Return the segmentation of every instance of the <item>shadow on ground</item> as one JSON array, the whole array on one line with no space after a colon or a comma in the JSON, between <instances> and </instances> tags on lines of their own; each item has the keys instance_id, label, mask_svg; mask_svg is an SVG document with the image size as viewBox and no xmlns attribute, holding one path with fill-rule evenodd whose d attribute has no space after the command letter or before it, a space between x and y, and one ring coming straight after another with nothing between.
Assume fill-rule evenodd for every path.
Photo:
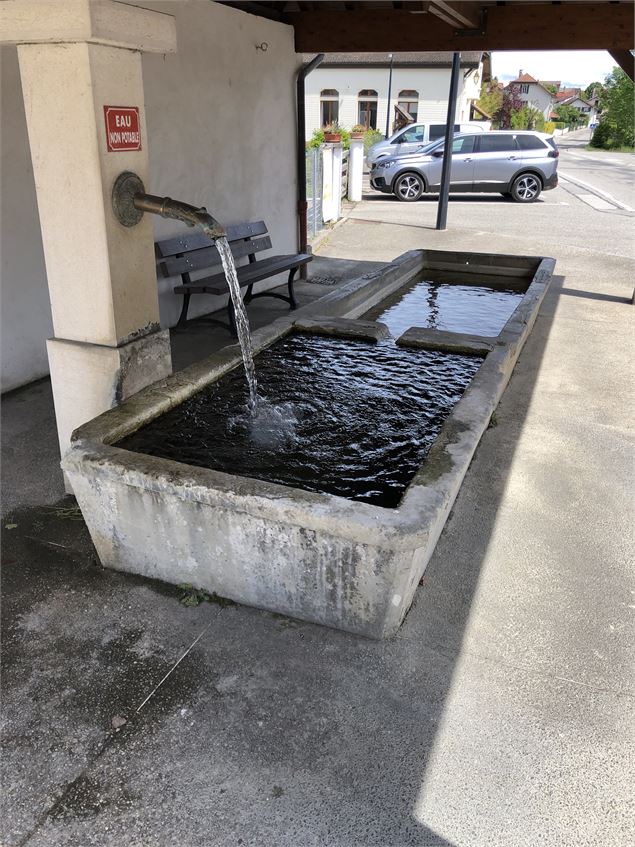
<instances>
[{"instance_id":1,"label":"shadow on ground","mask_svg":"<svg viewBox=\"0 0 635 847\"><path fill-rule=\"evenodd\" d=\"M497 413L497 424L486 432L404 626L394 640L378 643L249 608L205 603L190 609L180 602L175 588L101 569L72 497L52 507L25 508L3 520L3 635L5 738L4 845L104 845L274 845L282 847L374 847L453 844L427 824L420 806L428 789L426 774L452 685L475 592L549 333L562 278L554 278L549 297ZM469 778L475 766L468 749L457 749L446 767ZM471 705L475 726L492 705L475 697ZM141 704L191 646L190 651L141 709ZM480 811L476 807L463 830L478 829ZM448 796L448 816L457 815Z\"/></svg>"}]
</instances>

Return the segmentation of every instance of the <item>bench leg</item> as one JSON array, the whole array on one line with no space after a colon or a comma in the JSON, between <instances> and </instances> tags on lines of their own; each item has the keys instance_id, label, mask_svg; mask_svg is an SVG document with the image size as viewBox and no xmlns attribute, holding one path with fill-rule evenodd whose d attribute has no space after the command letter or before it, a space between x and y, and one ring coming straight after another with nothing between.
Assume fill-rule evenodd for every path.
<instances>
[{"instance_id":1,"label":"bench leg","mask_svg":"<svg viewBox=\"0 0 635 847\"><path fill-rule=\"evenodd\" d=\"M297 308L297 304L294 293L294 278L298 269L297 267L291 269L289 273L288 284L289 301L291 310L295 310Z\"/></svg>"},{"instance_id":2,"label":"bench leg","mask_svg":"<svg viewBox=\"0 0 635 847\"><path fill-rule=\"evenodd\" d=\"M178 329L185 327L187 321L187 317L191 293L187 292L183 294L183 300L182 309L178 320L176 326Z\"/></svg>"},{"instance_id":3,"label":"bench leg","mask_svg":"<svg viewBox=\"0 0 635 847\"><path fill-rule=\"evenodd\" d=\"M250 303L253 298L253 284L249 284L251 285L248 285L247 290L243 299L244 303L246 304Z\"/></svg>"}]
</instances>

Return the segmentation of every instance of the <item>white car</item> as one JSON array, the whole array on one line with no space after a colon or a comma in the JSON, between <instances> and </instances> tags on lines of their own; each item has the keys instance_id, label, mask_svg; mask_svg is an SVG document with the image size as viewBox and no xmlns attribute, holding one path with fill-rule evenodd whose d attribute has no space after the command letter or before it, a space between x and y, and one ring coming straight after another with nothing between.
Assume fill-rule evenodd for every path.
<instances>
[{"instance_id":1,"label":"white car","mask_svg":"<svg viewBox=\"0 0 635 847\"><path fill-rule=\"evenodd\" d=\"M388 138L374 144L369 150L367 156L367 161L370 165L385 157L418 152L424 146L434 141L445 137L446 124L414 123L401 129ZM486 131L492 128L490 122L469 122L454 125L454 133Z\"/></svg>"}]
</instances>

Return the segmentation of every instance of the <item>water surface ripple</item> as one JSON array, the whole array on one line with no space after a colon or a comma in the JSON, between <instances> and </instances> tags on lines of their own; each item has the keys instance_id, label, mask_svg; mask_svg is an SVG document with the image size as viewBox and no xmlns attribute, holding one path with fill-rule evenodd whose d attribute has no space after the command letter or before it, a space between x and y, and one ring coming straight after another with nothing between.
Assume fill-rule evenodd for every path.
<instances>
[{"instance_id":1,"label":"water surface ripple","mask_svg":"<svg viewBox=\"0 0 635 847\"><path fill-rule=\"evenodd\" d=\"M481 285L435 282L431 280L420 280L407 289L401 290L368 313L365 317L385 323L396 338L413 326L429 328L458 333L476 334L484 336L497 336L523 297L524 292L508 288L493 288Z\"/></svg>"},{"instance_id":2,"label":"water surface ripple","mask_svg":"<svg viewBox=\"0 0 635 847\"><path fill-rule=\"evenodd\" d=\"M276 414L258 422L245 412L249 396L242 373L236 370L119 443L120 447L189 464L319 492L329 493L386 507L397 506L409 482L434 441L444 421L482 363L480 358L396 347L391 340L377 344L307 335L293 335L281 340L257 356L259 394L267 400Z\"/></svg>"}]
</instances>

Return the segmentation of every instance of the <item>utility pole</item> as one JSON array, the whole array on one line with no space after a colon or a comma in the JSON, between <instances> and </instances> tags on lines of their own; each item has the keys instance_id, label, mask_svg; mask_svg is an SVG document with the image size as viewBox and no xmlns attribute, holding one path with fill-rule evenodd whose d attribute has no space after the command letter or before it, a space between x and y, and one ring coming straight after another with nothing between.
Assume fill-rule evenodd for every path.
<instances>
[{"instance_id":1,"label":"utility pole","mask_svg":"<svg viewBox=\"0 0 635 847\"><path fill-rule=\"evenodd\" d=\"M444 152L439 200L436 226L436 230L445 230L447 222L447 212L451 174L453 138L460 69L460 52L454 52L453 57L447 115Z\"/></svg>"},{"instance_id":2,"label":"utility pole","mask_svg":"<svg viewBox=\"0 0 635 847\"><path fill-rule=\"evenodd\" d=\"M389 73L388 94L387 101L387 105L386 128L385 137L388 138L389 136L390 111L391 105L391 89L392 83L393 61L393 55L392 53L388 55L390 60Z\"/></svg>"}]
</instances>

